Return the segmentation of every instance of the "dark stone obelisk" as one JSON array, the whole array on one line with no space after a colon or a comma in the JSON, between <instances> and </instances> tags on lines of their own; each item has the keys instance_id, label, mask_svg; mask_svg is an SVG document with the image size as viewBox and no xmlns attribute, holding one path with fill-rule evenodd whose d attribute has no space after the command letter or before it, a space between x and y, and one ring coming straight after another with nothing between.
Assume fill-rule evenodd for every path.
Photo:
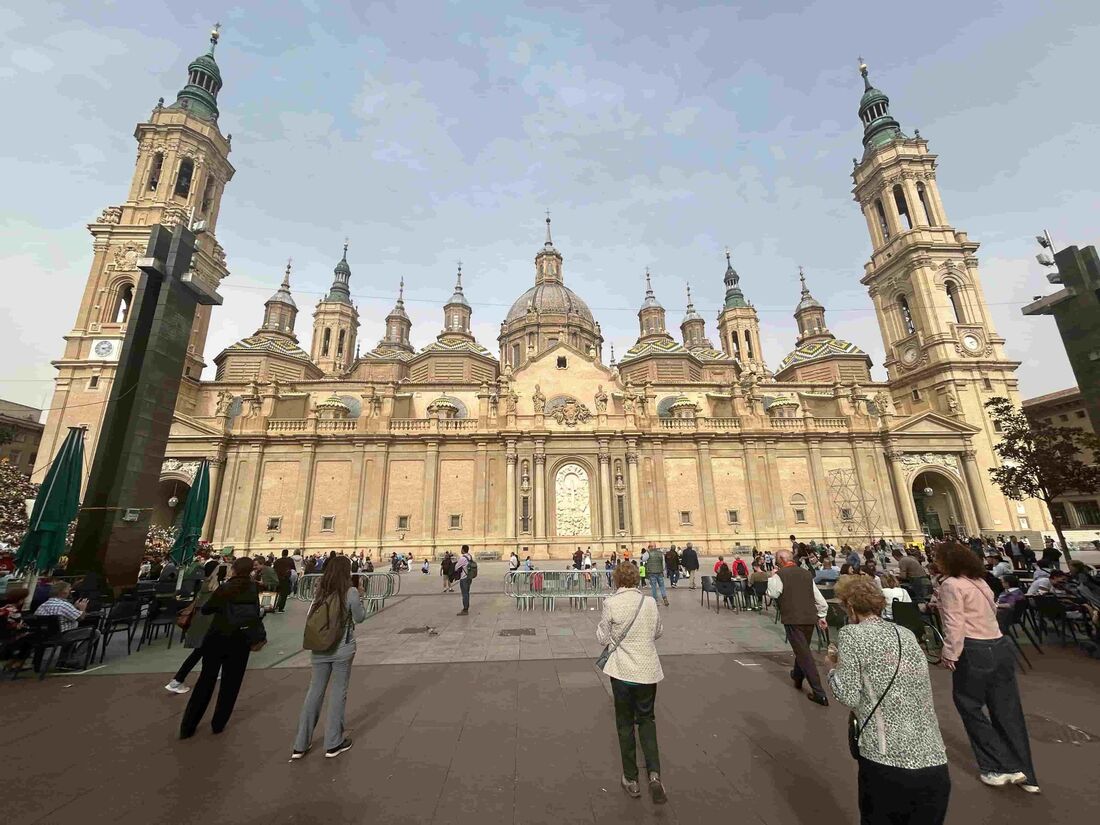
<instances>
[{"instance_id":1,"label":"dark stone obelisk","mask_svg":"<svg viewBox=\"0 0 1100 825\"><path fill-rule=\"evenodd\" d=\"M105 575L112 588L134 584L144 552L146 534L155 504L160 476L197 304L221 304L221 297L195 278L190 266L195 247L195 234L181 224L172 229L159 224L152 228L145 258L138 261L141 274L127 323L127 329L78 520L69 572L97 571Z\"/></svg>"}]
</instances>

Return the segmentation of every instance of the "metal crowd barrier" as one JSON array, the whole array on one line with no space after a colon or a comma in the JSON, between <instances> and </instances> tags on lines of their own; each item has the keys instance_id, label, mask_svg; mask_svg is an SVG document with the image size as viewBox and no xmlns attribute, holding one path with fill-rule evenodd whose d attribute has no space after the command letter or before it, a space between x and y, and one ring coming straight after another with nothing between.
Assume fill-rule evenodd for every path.
<instances>
[{"instance_id":1,"label":"metal crowd barrier","mask_svg":"<svg viewBox=\"0 0 1100 825\"><path fill-rule=\"evenodd\" d=\"M385 600L399 594L401 579L399 575L387 572L376 572L372 573L354 573L353 578L358 576L365 590L363 600L368 616L384 608ZM305 574L298 577L295 596L299 601L312 602L316 593L317 585L323 574Z\"/></svg>"},{"instance_id":2,"label":"metal crowd barrier","mask_svg":"<svg viewBox=\"0 0 1100 825\"><path fill-rule=\"evenodd\" d=\"M605 571L571 571L513 571L506 574L504 580L504 593L514 599L519 610L531 610L536 600L541 601L544 610L554 610L558 601L568 601L570 607L587 608L593 599L598 607L601 601L614 593Z\"/></svg>"}]
</instances>

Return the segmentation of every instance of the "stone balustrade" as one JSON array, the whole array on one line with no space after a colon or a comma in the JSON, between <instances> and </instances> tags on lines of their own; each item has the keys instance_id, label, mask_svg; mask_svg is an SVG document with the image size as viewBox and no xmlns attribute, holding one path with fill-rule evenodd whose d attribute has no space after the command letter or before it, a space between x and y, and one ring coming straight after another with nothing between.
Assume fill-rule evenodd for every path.
<instances>
[{"instance_id":1,"label":"stone balustrade","mask_svg":"<svg viewBox=\"0 0 1100 825\"><path fill-rule=\"evenodd\" d=\"M267 432L272 433L280 433L303 432L307 429L307 421L304 419L268 419L267 424Z\"/></svg>"},{"instance_id":2,"label":"stone balustrade","mask_svg":"<svg viewBox=\"0 0 1100 825\"><path fill-rule=\"evenodd\" d=\"M392 419L390 422L390 432L427 432L433 430L432 426L434 419Z\"/></svg>"},{"instance_id":3,"label":"stone balustrade","mask_svg":"<svg viewBox=\"0 0 1100 825\"><path fill-rule=\"evenodd\" d=\"M772 418L770 421L770 427L774 430L780 430L800 432L806 429L804 420L800 418Z\"/></svg>"},{"instance_id":4,"label":"stone balustrade","mask_svg":"<svg viewBox=\"0 0 1100 825\"><path fill-rule=\"evenodd\" d=\"M318 432L351 432L356 430L356 419L341 419L339 420L322 420L318 421Z\"/></svg>"}]
</instances>

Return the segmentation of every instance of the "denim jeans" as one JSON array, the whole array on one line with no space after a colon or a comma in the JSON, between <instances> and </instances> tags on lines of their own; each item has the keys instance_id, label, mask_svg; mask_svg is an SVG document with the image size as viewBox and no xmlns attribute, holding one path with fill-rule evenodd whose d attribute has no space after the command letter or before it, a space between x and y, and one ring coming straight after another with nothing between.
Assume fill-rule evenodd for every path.
<instances>
[{"instance_id":1,"label":"denim jeans","mask_svg":"<svg viewBox=\"0 0 1100 825\"><path fill-rule=\"evenodd\" d=\"M460 581L460 589L461 593L463 610L468 610L470 601L470 588L472 581L468 578L462 578Z\"/></svg>"},{"instance_id":2,"label":"denim jeans","mask_svg":"<svg viewBox=\"0 0 1100 825\"><path fill-rule=\"evenodd\" d=\"M637 762L637 746L635 738L635 726L642 748L647 772L660 773L660 764L657 741L654 708L657 684L630 684L611 677L611 683L623 773L626 780L637 781L639 777Z\"/></svg>"},{"instance_id":3,"label":"denim jeans","mask_svg":"<svg viewBox=\"0 0 1100 825\"><path fill-rule=\"evenodd\" d=\"M352 661L356 652L356 645L353 639L350 643L344 643L331 655L313 655L312 660L312 678L302 709L293 749L304 752L309 746L320 715L326 693L331 685L326 717L324 746L328 750L338 747L344 740L345 708Z\"/></svg>"},{"instance_id":4,"label":"denim jeans","mask_svg":"<svg viewBox=\"0 0 1100 825\"><path fill-rule=\"evenodd\" d=\"M664 575L647 573L647 578L649 582L653 599L657 600L657 593L659 588L662 599L667 600L667 594L665 584Z\"/></svg>"},{"instance_id":5,"label":"denim jeans","mask_svg":"<svg viewBox=\"0 0 1100 825\"><path fill-rule=\"evenodd\" d=\"M1016 666L1013 649L1009 640L1003 637L991 640L965 639L963 651L953 674L953 699L965 728L981 772L986 773L1005 773L1024 772L1029 784L1037 784L1032 759L1029 740L1016 679Z\"/></svg>"},{"instance_id":6,"label":"denim jeans","mask_svg":"<svg viewBox=\"0 0 1100 825\"><path fill-rule=\"evenodd\" d=\"M668 574L670 586L671 585L675 587L679 579L679 573L678 569L676 570L669 570Z\"/></svg>"}]
</instances>

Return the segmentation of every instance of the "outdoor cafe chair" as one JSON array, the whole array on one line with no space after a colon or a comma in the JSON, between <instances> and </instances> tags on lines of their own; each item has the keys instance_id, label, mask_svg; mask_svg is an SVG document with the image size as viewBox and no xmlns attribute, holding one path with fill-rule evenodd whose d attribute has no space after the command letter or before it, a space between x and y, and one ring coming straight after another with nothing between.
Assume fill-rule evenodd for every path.
<instances>
[{"instance_id":1,"label":"outdoor cafe chair","mask_svg":"<svg viewBox=\"0 0 1100 825\"><path fill-rule=\"evenodd\" d=\"M41 616L29 615L22 618L32 633L31 641L33 660L39 672L39 680L44 679L49 670L60 661L61 656L69 647L87 641L84 669L87 669L95 649L96 630L90 627L79 628L62 633L60 616ZM15 672L13 679L18 676Z\"/></svg>"},{"instance_id":2,"label":"outdoor cafe chair","mask_svg":"<svg viewBox=\"0 0 1100 825\"><path fill-rule=\"evenodd\" d=\"M112 605L109 612L104 616L100 630L102 635L101 664L104 659L106 650L112 637L121 630L126 633L128 655L130 654L132 641L140 621L140 604L134 595L124 596Z\"/></svg>"},{"instance_id":3,"label":"outdoor cafe chair","mask_svg":"<svg viewBox=\"0 0 1100 825\"><path fill-rule=\"evenodd\" d=\"M711 593L718 594L714 583L713 576L700 576L701 586L700 603L702 607L704 594L706 598L706 604L709 610L709 601Z\"/></svg>"},{"instance_id":4,"label":"outdoor cafe chair","mask_svg":"<svg viewBox=\"0 0 1100 825\"><path fill-rule=\"evenodd\" d=\"M936 664L941 660L944 643L943 636L937 628L925 619L917 604L894 600L891 609L894 623L908 629L913 633L926 656L927 661L931 664Z\"/></svg>"},{"instance_id":5,"label":"outdoor cafe chair","mask_svg":"<svg viewBox=\"0 0 1100 825\"><path fill-rule=\"evenodd\" d=\"M714 581L713 585L714 591L719 598L717 599L718 605L716 612L720 612L721 605L725 603L728 609L735 609L731 606L736 604L737 590L735 581L722 582Z\"/></svg>"},{"instance_id":6,"label":"outdoor cafe chair","mask_svg":"<svg viewBox=\"0 0 1100 825\"><path fill-rule=\"evenodd\" d=\"M161 628L167 629L168 649L171 649L176 624L175 623L177 614L184 604L176 600L164 601L157 600L152 603L146 616L141 638L139 639L138 650L140 651L141 645L150 643L158 637Z\"/></svg>"},{"instance_id":7,"label":"outdoor cafe chair","mask_svg":"<svg viewBox=\"0 0 1100 825\"><path fill-rule=\"evenodd\" d=\"M1080 619L1070 616L1068 608L1057 596L1049 595L1031 597L1032 605L1039 617L1039 629L1040 640L1045 637L1047 620L1053 627L1058 633L1062 642L1065 645L1067 629L1075 644L1078 640L1075 629L1075 623Z\"/></svg>"}]
</instances>

